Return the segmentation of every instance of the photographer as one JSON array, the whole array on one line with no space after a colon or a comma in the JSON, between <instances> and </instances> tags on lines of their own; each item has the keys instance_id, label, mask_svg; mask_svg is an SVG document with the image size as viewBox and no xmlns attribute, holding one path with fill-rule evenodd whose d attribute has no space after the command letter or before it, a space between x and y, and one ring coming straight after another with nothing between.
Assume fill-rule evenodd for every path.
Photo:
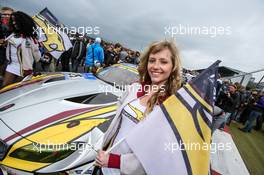
<instances>
[{"instance_id":1,"label":"photographer","mask_svg":"<svg viewBox=\"0 0 264 175\"><path fill-rule=\"evenodd\" d=\"M239 101L239 96L237 92L236 93L237 88L236 86L231 84L231 85L228 86L228 90L226 89L220 92L218 99L218 104L217 104L220 108L224 110L225 114L225 120L221 125L220 129L224 129L226 123L229 122L230 117L236 110L237 105Z\"/></svg>"},{"instance_id":2,"label":"photographer","mask_svg":"<svg viewBox=\"0 0 264 175\"><path fill-rule=\"evenodd\" d=\"M240 96L239 96L240 98L236 115L234 119L238 122L240 121L241 115L244 111L246 108L248 101L249 95L250 95L243 86L239 91Z\"/></svg>"},{"instance_id":3,"label":"photographer","mask_svg":"<svg viewBox=\"0 0 264 175\"><path fill-rule=\"evenodd\" d=\"M258 92L256 91L252 91L248 96L248 97L245 102L244 104L245 108L243 112L242 112L240 117L239 120L240 123L245 124L247 120L253 106L254 106L254 102L255 104L258 100Z\"/></svg>"},{"instance_id":4,"label":"photographer","mask_svg":"<svg viewBox=\"0 0 264 175\"><path fill-rule=\"evenodd\" d=\"M251 111L244 127L244 128L239 129L244 132L251 132L251 129L252 131L254 121L258 119L259 118L261 118L264 110L264 92L261 92L258 97L258 98L257 102L253 103L252 108L251 106Z\"/></svg>"},{"instance_id":5,"label":"photographer","mask_svg":"<svg viewBox=\"0 0 264 175\"><path fill-rule=\"evenodd\" d=\"M222 97L224 93L225 95L228 91L228 89L229 81L225 80L226 81L222 81L219 79L217 83L218 83L217 85L216 100L216 106L220 106L223 102L221 101L223 100ZM186 80L187 82L187 78L186 76ZM186 74L189 72L184 73Z\"/></svg>"}]
</instances>

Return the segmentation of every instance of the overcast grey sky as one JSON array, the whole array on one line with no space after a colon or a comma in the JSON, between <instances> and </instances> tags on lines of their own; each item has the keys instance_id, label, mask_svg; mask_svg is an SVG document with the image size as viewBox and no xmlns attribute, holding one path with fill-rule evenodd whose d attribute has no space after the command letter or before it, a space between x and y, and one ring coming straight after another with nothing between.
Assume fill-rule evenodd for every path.
<instances>
[{"instance_id":1,"label":"overcast grey sky","mask_svg":"<svg viewBox=\"0 0 264 175\"><path fill-rule=\"evenodd\" d=\"M99 36L110 41L119 42L127 47L134 49L143 50L150 42L170 37L171 33L166 32L169 26L174 27L174 31L178 30L177 34L173 35L181 52L183 66L192 69L205 68L218 59L223 61L221 65L227 66L247 72L264 68L264 22L263 18L264 14L264 0L202 0L198 1L194 0L187 0L183 1L177 0L163 0L159 1L149 0L48 0L0 0L2 6L9 6L27 13L33 15L46 7L62 22L67 26L100 27L100 32ZM196 33L179 32L179 25L186 28L196 27L203 29L223 28L224 32L219 32L217 36L213 37L211 33ZM264 74L263 72L257 76L259 77Z\"/></svg>"}]
</instances>

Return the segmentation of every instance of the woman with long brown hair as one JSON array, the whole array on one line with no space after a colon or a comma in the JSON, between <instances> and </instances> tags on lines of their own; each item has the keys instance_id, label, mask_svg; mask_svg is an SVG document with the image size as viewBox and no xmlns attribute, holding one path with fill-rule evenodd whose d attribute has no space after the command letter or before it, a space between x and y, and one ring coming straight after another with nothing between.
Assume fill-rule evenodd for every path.
<instances>
[{"instance_id":1,"label":"woman with long brown hair","mask_svg":"<svg viewBox=\"0 0 264 175\"><path fill-rule=\"evenodd\" d=\"M102 174L126 174L135 175L146 174L144 168L130 149L125 140L116 147L111 150L109 155L106 151L112 146L122 140L136 124L148 116L157 105L159 105L171 95L175 93L181 87L181 66L179 52L173 41L161 41L152 43L141 56L140 63L138 68L140 79L139 83L133 83L127 91L119 101L119 106L116 115L107 131L106 131L103 143L103 149L98 152L96 159L96 165L102 168Z\"/></svg>"},{"instance_id":2,"label":"woman with long brown hair","mask_svg":"<svg viewBox=\"0 0 264 175\"><path fill-rule=\"evenodd\" d=\"M37 27L36 26L32 18L28 15L21 11L17 11L12 13L10 21L11 25L13 29L13 33L7 37L7 44L6 53L8 64L6 69L3 83L3 87L18 81L22 80L22 78L32 73L33 69L33 61L39 61L41 55L38 47L37 40L37 34L35 31Z\"/></svg>"}]
</instances>

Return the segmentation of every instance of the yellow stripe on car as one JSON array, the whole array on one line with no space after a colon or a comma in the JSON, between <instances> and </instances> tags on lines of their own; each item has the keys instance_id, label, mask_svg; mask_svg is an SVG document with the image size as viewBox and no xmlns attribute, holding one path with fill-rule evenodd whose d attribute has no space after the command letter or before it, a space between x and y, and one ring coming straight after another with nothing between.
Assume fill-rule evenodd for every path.
<instances>
[{"instance_id":1,"label":"yellow stripe on car","mask_svg":"<svg viewBox=\"0 0 264 175\"><path fill-rule=\"evenodd\" d=\"M43 74L41 75L33 76L30 80L26 81L23 81L15 83L12 84L4 87L5 88L0 89L0 93L9 89L10 89L22 86L26 84L30 84L30 83L35 81L47 79L57 77L62 77L65 75L63 74L53 74L51 75Z\"/></svg>"},{"instance_id":2,"label":"yellow stripe on car","mask_svg":"<svg viewBox=\"0 0 264 175\"><path fill-rule=\"evenodd\" d=\"M27 139L22 139L16 142L9 151L6 157L2 162L0 161L1 164L15 168L21 170L28 171L32 172L51 164L53 163L43 163L24 160L16 158L10 156L10 154L18 149L26 146L32 144L29 140L35 141L35 144L39 144L44 146L49 145L59 145L68 144L75 139L88 132L97 126L103 123L109 119L105 118L90 118L93 116L100 115L112 112L116 110L116 105L111 105L113 106L108 106L104 108L97 109L93 111L90 111L86 113L78 115L70 119L62 121L42 129L41 130L31 134L32 135L27 136ZM77 121L78 123L73 125L69 127L72 123Z\"/></svg>"},{"instance_id":3,"label":"yellow stripe on car","mask_svg":"<svg viewBox=\"0 0 264 175\"><path fill-rule=\"evenodd\" d=\"M72 118L71 118L67 120L65 120L65 122L69 122L70 121L83 119L89 117L100 115L106 113L114 111L118 108L117 107L116 105L111 105L113 106L108 106L103 108L97 109L93 111L91 111L87 113L81 114Z\"/></svg>"},{"instance_id":4,"label":"yellow stripe on car","mask_svg":"<svg viewBox=\"0 0 264 175\"><path fill-rule=\"evenodd\" d=\"M116 64L112 66L115 67L119 67L124 69L129 70L135 73L138 73L137 69L132 67L127 66L120 64Z\"/></svg>"}]
</instances>

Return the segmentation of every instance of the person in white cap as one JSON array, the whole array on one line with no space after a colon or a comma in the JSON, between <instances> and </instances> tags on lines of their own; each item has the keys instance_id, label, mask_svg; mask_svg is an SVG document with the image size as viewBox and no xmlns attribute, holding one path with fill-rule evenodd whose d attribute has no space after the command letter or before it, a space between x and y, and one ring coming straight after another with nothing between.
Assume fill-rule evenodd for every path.
<instances>
[{"instance_id":1,"label":"person in white cap","mask_svg":"<svg viewBox=\"0 0 264 175\"><path fill-rule=\"evenodd\" d=\"M88 47L87 52L85 64L86 68L86 71L89 72L96 73L96 70L101 66L104 64L104 50L101 46L100 44L101 42L101 38L97 37L95 40L95 43Z\"/></svg>"}]
</instances>

